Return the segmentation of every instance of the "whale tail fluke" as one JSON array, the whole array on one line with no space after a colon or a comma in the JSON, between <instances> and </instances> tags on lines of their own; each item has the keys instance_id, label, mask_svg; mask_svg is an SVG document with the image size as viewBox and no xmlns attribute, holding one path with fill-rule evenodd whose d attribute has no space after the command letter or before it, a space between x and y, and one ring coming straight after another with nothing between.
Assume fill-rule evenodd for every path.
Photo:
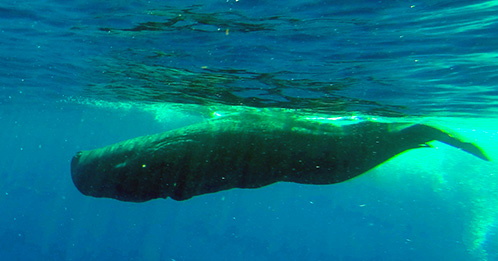
<instances>
[{"instance_id":1,"label":"whale tail fluke","mask_svg":"<svg viewBox=\"0 0 498 261\"><path fill-rule=\"evenodd\" d=\"M445 136L438 140L442 142L452 146L460 149L477 157L486 161L490 161L490 159L479 147L474 144L469 142L465 142L448 134L441 131Z\"/></svg>"},{"instance_id":2,"label":"whale tail fluke","mask_svg":"<svg viewBox=\"0 0 498 261\"><path fill-rule=\"evenodd\" d=\"M475 156L481 159L486 161L490 161L490 159L479 147L474 144L470 142L466 142L455 136L445 132L437 128L432 127L427 125L420 124L416 124L401 131L405 137L409 137L413 138L416 137L420 144L436 140L462 150Z\"/></svg>"}]
</instances>

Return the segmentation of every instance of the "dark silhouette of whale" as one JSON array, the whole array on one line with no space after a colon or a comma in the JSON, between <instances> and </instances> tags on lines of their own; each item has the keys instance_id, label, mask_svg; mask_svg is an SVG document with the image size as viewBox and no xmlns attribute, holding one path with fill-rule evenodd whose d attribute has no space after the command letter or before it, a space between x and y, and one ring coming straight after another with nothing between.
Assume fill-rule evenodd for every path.
<instances>
[{"instance_id":1,"label":"dark silhouette of whale","mask_svg":"<svg viewBox=\"0 0 498 261\"><path fill-rule=\"evenodd\" d=\"M182 128L154 135L139 137L95 150L78 152L72 160L71 167L72 178L75 185L83 194L96 197L107 197L124 201L141 202L153 199L170 197L175 200L185 200L198 195L236 188L256 188L282 181L310 184L331 184L345 181L362 174L404 151L415 148L430 147L427 142L437 140L460 149L484 160L489 160L479 148L471 143L467 143L436 128L422 124L388 123L372 121L350 121L346 124L325 123L286 113L241 113L236 115L217 118Z\"/></svg>"}]
</instances>

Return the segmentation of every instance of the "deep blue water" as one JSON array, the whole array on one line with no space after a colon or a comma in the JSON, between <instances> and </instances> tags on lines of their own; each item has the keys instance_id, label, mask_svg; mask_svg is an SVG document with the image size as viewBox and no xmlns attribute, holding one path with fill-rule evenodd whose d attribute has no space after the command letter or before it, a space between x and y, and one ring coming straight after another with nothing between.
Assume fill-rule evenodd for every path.
<instances>
[{"instance_id":1,"label":"deep blue water","mask_svg":"<svg viewBox=\"0 0 498 261\"><path fill-rule=\"evenodd\" d=\"M497 124L498 94L497 25L498 1L246 1L38 1L5 1L0 4L0 144L0 255L5 260L498 260ZM392 120L410 120L439 124L478 144L493 160L485 162L443 144L434 142L434 149L408 151L360 177L340 184L321 186L280 183L258 189L237 189L201 196L182 202L166 199L137 204L84 196L72 185L69 162L77 151L96 148L133 137L165 131L200 121L216 110L230 110L249 107L293 109L310 113L383 117Z\"/></svg>"}]
</instances>

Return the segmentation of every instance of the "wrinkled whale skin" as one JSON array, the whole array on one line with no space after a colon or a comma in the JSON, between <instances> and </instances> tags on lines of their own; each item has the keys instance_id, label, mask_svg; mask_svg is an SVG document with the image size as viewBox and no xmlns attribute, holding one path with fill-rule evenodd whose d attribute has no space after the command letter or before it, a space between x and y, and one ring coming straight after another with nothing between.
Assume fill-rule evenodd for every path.
<instances>
[{"instance_id":1,"label":"wrinkled whale skin","mask_svg":"<svg viewBox=\"0 0 498 261\"><path fill-rule=\"evenodd\" d=\"M218 118L163 133L136 138L94 150L78 152L71 161L71 171L74 184L83 194L96 197L107 197L124 201L141 202L157 198L171 198L177 200L185 200L195 196L235 188L257 188L281 181L309 184L331 184L345 181L362 174L404 151L415 148L428 147L427 142L438 140L468 152L484 160L489 160L479 148L472 144L464 142L438 129L422 124L407 124L366 121L343 125L337 125L312 121L286 115L282 116L271 116L254 113L242 113L237 115Z\"/></svg>"}]
</instances>

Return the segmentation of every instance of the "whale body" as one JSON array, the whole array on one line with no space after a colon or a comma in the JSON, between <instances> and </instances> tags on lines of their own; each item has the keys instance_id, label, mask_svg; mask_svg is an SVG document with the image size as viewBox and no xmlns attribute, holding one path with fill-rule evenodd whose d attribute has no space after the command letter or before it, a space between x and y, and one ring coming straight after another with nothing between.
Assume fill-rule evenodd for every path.
<instances>
[{"instance_id":1,"label":"whale body","mask_svg":"<svg viewBox=\"0 0 498 261\"><path fill-rule=\"evenodd\" d=\"M371 121L362 121L345 124L324 123L286 114L240 113L236 115L217 118L167 132L136 138L93 150L78 152L73 158L71 164L72 179L77 189L85 195L112 198L123 201L142 202L158 198L171 198L175 200L186 200L198 195L236 188L257 188L281 181L308 184L331 184L346 181L362 174L405 151L416 148L431 147L426 143L437 140L460 149L484 160L490 160L475 144L465 142L437 128L422 124L390 123Z\"/></svg>"}]
</instances>

